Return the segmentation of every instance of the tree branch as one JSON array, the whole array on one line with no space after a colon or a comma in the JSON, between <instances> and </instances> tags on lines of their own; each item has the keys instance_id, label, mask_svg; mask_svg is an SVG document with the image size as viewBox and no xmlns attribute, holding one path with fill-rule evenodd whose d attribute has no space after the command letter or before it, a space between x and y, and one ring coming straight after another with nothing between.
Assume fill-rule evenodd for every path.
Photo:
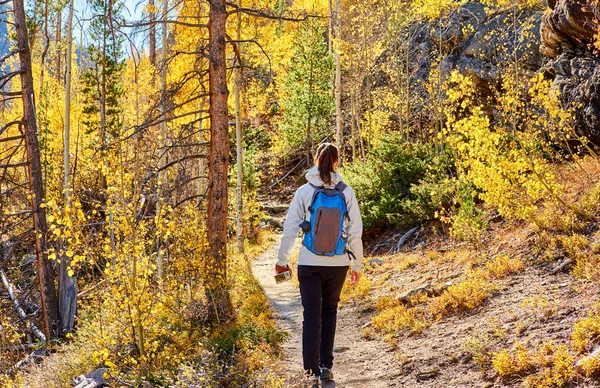
<instances>
[{"instance_id":1,"label":"tree branch","mask_svg":"<svg viewBox=\"0 0 600 388\"><path fill-rule=\"evenodd\" d=\"M156 173L164 170L174 165L190 159L198 159L205 158L208 156L201 154L194 154L192 155L187 155L181 158L168 163L161 167L156 169Z\"/></svg>"}]
</instances>

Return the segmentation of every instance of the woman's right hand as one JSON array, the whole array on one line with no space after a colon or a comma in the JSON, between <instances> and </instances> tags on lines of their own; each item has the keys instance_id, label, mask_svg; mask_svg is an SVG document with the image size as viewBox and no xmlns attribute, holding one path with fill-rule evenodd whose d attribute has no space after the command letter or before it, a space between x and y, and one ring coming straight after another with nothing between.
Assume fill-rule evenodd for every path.
<instances>
[{"instance_id":1,"label":"woman's right hand","mask_svg":"<svg viewBox=\"0 0 600 388\"><path fill-rule=\"evenodd\" d=\"M361 273L354 271L352 271L351 274L350 284L351 286L355 286L359 281L361 277Z\"/></svg>"}]
</instances>

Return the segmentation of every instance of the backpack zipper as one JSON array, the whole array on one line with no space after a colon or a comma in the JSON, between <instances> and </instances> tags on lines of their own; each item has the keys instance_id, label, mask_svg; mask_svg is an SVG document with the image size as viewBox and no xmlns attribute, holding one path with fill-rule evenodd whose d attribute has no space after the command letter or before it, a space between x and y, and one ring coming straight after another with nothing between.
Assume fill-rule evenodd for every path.
<instances>
[{"instance_id":1,"label":"backpack zipper","mask_svg":"<svg viewBox=\"0 0 600 388\"><path fill-rule=\"evenodd\" d=\"M317 235L319 228L321 220L322 209L319 209L317 213L317 223L315 227L315 233L314 231L315 236Z\"/></svg>"}]
</instances>

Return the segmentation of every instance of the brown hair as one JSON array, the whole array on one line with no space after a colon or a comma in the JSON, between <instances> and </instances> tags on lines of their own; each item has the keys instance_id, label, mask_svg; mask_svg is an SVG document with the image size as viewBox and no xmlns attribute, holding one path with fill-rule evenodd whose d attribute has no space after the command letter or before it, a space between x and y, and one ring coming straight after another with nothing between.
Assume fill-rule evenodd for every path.
<instances>
[{"instance_id":1,"label":"brown hair","mask_svg":"<svg viewBox=\"0 0 600 388\"><path fill-rule=\"evenodd\" d=\"M320 177L323 182L328 185L332 185L331 174L334 171L335 165L339 159L339 155L338 148L334 144L330 143L323 143L317 148L316 155L316 161L319 172Z\"/></svg>"}]
</instances>

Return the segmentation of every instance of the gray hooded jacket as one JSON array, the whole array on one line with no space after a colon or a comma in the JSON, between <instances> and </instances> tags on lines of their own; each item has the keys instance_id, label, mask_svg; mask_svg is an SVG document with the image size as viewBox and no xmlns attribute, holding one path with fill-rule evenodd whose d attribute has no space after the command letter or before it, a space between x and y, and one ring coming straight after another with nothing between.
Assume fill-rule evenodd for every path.
<instances>
[{"instance_id":1,"label":"gray hooded jacket","mask_svg":"<svg viewBox=\"0 0 600 388\"><path fill-rule=\"evenodd\" d=\"M319 187L325 185L320 176L317 167L313 167L306 174L306 179L310 182L302 186L296 191L285 220L284 229L278 256L278 265L287 266L292 249L300 230L299 225L305 220L310 220L310 214L308 210L315 190L309 183ZM344 221L343 229L348 238L347 243L347 249L355 255L356 260L352 260L352 271L361 272L363 257L362 230L362 221L356 197L352 188L348 186L343 193L346 199L347 209L349 218ZM323 256L314 254L303 245L300 249L298 261L298 265L329 266L345 266L351 264L348 254L332 256ZM333 188L338 182L342 181L342 177L339 173L331 172L332 185L327 187Z\"/></svg>"}]
</instances>

